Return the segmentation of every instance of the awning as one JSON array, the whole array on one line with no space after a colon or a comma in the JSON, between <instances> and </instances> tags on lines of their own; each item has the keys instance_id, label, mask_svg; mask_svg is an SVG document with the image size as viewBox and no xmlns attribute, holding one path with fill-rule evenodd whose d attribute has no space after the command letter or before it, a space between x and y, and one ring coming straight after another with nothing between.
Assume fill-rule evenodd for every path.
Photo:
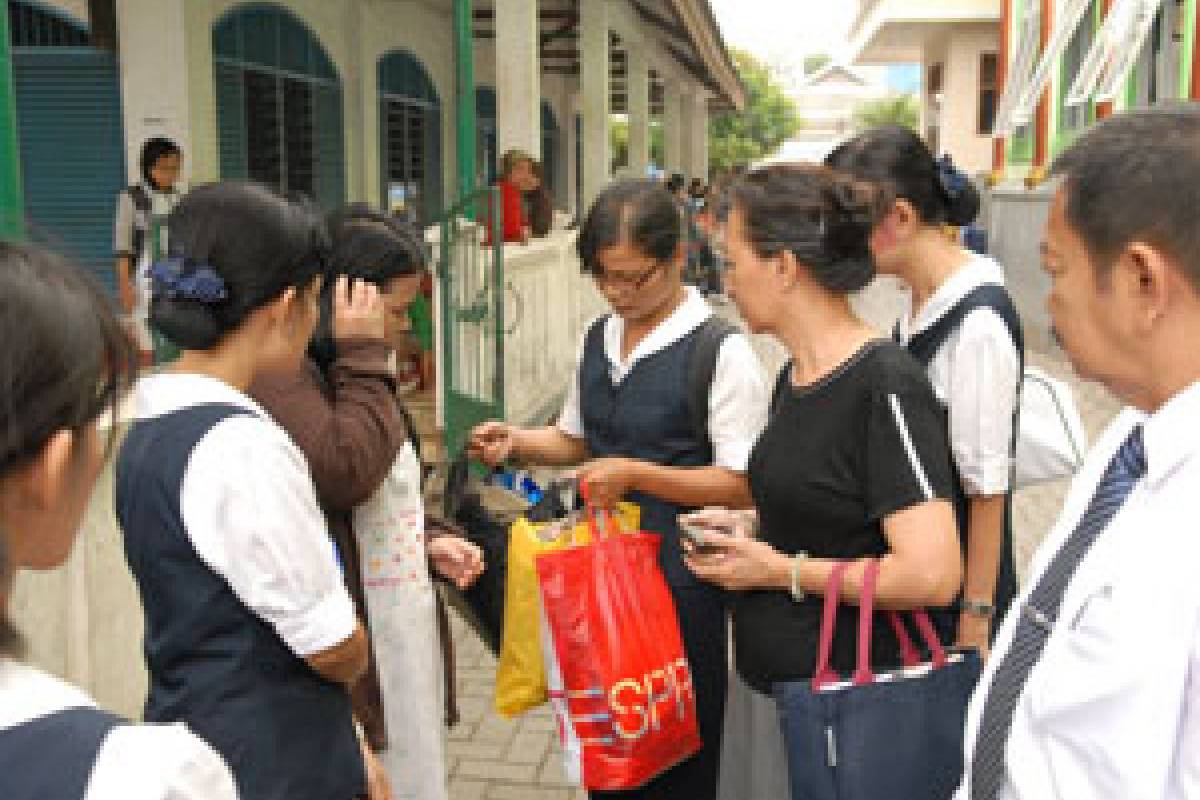
<instances>
[{"instance_id":1,"label":"awning","mask_svg":"<svg viewBox=\"0 0 1200 800\"><path fill-rule=\"evenodd\" d=\"M1093 99L1099 102L1114 100L1137 59L1153 24L1163 0L1115 0L1067 95L1067 105L1078 105Z\"/></svg>"},{"instance_id":2,"label":"awning","mask_svg":"<svg viewBox=\"0 0 1200 800\"><path fill-rule=\"evenodd\" d=\"M1033 69L1040 43L1042 19L1041 2L1026 2L1021 21L1016 51L1008 71L1004 90L999 102L993 128L993 136L1009 136L1018 126L1016 122L1016 112L1032 78Z\"/></svg>"},{"instance_id":3,"label":"awning","mask_svg":"<svg viewBox=\"0 0 1200 800\"><path fill-rule=\"evenodd\" d=\"M1018 128L1028 124L1036 109L1039 100L1043 92L1071 39L1084 17L1093 8L1093 0L1061 0L1056 10L1052 31L1037 63L1023 89L1021 96L1017 99L1012 116L1012 128Z\"/></svg>"}]
</instances>

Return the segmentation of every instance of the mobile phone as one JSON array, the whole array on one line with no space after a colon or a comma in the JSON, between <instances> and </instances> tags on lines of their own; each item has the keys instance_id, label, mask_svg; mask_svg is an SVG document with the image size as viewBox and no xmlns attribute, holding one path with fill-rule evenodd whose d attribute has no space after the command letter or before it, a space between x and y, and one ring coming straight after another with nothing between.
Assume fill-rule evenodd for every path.
<instances>
[{"instance_id":1,"label":"mobile phone","mask_svg":"<svg viewBox=\"0 0 1200 800\"><path fill-rule=\"evenodd\" d=\"M720 549L713 542L710 537L728 535L725 531L717 528L701 526L693 524L681 523L679 526L681 537L690 543L692 551L699 554L707 554L716 552Z\"/></svg>"}]
</instances>

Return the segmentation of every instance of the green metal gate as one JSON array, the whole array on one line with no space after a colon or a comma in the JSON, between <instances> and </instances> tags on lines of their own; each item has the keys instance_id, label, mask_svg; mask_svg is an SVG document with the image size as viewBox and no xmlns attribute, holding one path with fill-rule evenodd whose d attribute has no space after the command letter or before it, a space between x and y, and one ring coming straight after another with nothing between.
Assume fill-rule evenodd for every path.
<instances>
[{"instance_id":1,"label":"green metal gate","mask_svg":"<svg viewBox=\"0 0 1200 800\"><path fill-rule=\"evenodd\" d=\"M490 188L474 192L448 211L441 224L439 275L441 289L443 414L447 450L452 456L461 450L472 427L482 421L504 418L504 340L505 336L504 301L503 232L499 189ZM488 224L491 228L490 243L486 234ZM477 224L477 216L485 220Z\"/></svg>"}]
</instances>

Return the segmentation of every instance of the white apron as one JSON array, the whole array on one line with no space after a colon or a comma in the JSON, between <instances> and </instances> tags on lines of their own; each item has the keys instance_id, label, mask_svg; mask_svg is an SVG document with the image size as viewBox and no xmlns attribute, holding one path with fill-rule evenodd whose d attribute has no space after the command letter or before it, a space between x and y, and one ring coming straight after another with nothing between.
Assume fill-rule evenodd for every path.
<instances>
[{"instance_id":1,"label":"white apron","mask_svg":"<svg viewBox=\"0 0 1200 800\"><path fill-rule=\"evenodd\" d=\"M446 800L443 667L436 616L435 596L426 555L420 466L411 443L405 443L389 473L374 495L354 510L354 530L358 541L368 617L380 682L389 746L379 757L391 782L396 800Z\"/></svg>"}]
</instances>

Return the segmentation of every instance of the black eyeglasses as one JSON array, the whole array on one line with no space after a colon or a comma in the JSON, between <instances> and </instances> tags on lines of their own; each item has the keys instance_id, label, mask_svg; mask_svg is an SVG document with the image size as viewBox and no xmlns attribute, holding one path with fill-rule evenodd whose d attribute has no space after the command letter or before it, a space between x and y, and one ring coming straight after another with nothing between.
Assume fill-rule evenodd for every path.
<instances>
[{"instance_id":1,"label":"black eyeglasses","mask_svg":"<svg viewBox=\"0 0 1200 800\"><path fill-rule=\"evenodd\" d=\"M617 289L630 289L634 291L640 291L662 267L662 262L655 262L652 266L639 275L631 275L611 274L603 272L594 272L592 276L597 285L602 288L607 287Z\"/></svg>"}]
</instances>

